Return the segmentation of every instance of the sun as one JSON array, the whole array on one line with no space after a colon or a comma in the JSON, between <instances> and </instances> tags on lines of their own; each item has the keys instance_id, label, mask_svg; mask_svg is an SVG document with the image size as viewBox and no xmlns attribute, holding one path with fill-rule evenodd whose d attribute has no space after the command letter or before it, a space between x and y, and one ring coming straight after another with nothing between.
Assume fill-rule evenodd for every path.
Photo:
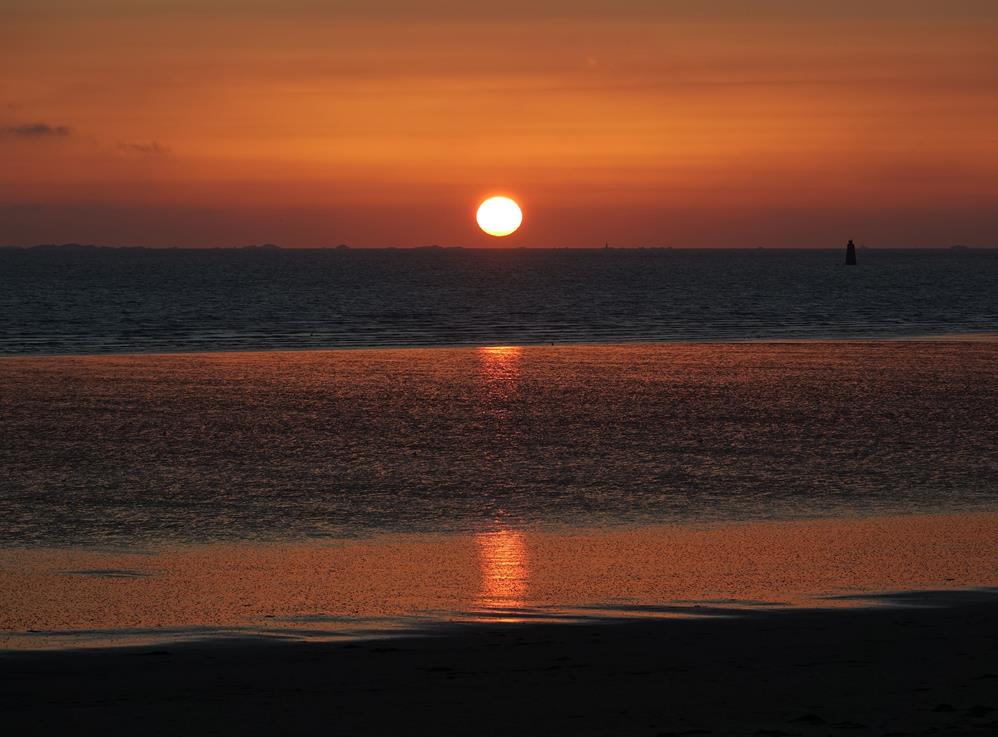
<instances>
[{"instance_id":1,"label":"sun","mask_svg":"<svg viewBox=\"0 0 998 737\"><path fill-rule=\"evenodd\" d=\"M480 204L476 217L479 227L487 234L498 237L508 236L514 232L520 227L523 218L521 208L513 199L503 196L495 196L487 199Z\"/></svg>"}]
</instances>

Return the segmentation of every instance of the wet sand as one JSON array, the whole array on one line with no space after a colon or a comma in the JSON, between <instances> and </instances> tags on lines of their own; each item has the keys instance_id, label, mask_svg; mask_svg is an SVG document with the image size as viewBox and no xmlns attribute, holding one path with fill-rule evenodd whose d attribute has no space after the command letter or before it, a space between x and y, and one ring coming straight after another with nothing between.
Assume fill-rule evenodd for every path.
<instances>
[{"instance_id":1,"label":"wet sand","mask_svg":"<svg viewBox=\"0 0 998 737\"><path fill-rule=\"evenodd\" d=\"M571 624L455 625L428 636L345 643L279 643L247 640L119 650L8 653L0 657L0 706L8 734L195 735L335 734L340 735L835 735L994 735L998 727L998 595L993 591L912 594L901 597L903 606L817 610L743 611L713 618Z\"/></svg>"},{"instance_id":2,"label":"wet sand","mask_svg":"<svg viewBox=\"0 0 998 737\"><path fill-rule=\"evenodd\" d=\"M290 735L323 732L348 735L889 735L993 735L998 729L998 614L996 514L974 514L818 520L543 533L492 532L477 536L406 536L323 544L188 547L151 554L64 550L6 551L3 571L5 646L28 649L0 651L0 714L12 734ZM374 629L355 637L363 620ZM907 593L877 595L890 587Z\"/></svg>"},{"instance_id":3,"label":"wet sand","mask_svg":"<svg viewBox=\"0 0 998 737\"><path fill-rule=\"evenodd\" d=\"M998 587L998 513L854 517L837 519L541 530L502 529L462 535L434 534L381 535L355 540L189 545L126 551L79 549L0 549L0 649L66 648L171 642L193 638L261 635L298 639L336 639L421 629L436 623L600 616L631 616L694 613L697 606L850 606L854 600L829 598L883 592Z\"/></svg>"}]
</instances>

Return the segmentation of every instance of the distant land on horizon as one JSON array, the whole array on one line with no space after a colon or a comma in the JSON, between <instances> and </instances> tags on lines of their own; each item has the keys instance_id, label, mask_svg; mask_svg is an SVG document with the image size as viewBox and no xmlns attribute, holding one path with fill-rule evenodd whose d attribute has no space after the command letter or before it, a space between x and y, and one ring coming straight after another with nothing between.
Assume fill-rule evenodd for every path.
<instances>
[{"instance_id":1,"label":"distant land on horizon","mask_svg":"<svg viewBox=\"0 0 998 737\"><path fill-rule=\"evenodd\" d=\"M18 245L0 245L0 250L12 251L56 251L79 252L108 251L250 251L267 252L290 251L344 251L348 250L369 251L394 250L416 251L473 250L545 251L554 250L575 250L598 251L608 250L653 251L676 250L701 251L761 250L784 251L813 250L818 251L838 251L845 246L811 246L789 247L744 246L689 247L681 246L578 246L572 247L560 246L554 247L502 246L487 247L454 245L446 246L435 245L415 246L366 246L358 247L341 244L334 246L300 247L285 247L271 243L236 246L163 246L82 244L73 242L58 244L47 243L24 246ZM969 246L957 244L949 246L917 247L882 247L862 245L856 247L861 251L881 250L928 251L952 251L961 252L998 250L998 246Z\"/></svg>"}]
</instances>

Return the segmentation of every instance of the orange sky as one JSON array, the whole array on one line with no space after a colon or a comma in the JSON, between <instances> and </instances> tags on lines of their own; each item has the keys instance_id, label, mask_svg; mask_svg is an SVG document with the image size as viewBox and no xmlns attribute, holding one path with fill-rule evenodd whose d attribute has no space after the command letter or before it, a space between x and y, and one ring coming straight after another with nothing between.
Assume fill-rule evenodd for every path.
<instances>
[{"instance_id":1,"label":"orange sky","mask_svg":"<svg viewBox=\"0 0 998 737\"><path fill-rule=\"evenodd\" d=\"M698 246L839 246L848 236L870 246L998 245L998 3L871 0L838 2L642 0L518 0L487 7L457 1L177 0L0 0L0 243L79 242L202 246L273 242L288 246L441 244L531 246L649 245ZM478 232L473 215L478 199L495 192L512 194L524 205L525 225L517 235L497 241Z\"/></svg>"}]
</instances>

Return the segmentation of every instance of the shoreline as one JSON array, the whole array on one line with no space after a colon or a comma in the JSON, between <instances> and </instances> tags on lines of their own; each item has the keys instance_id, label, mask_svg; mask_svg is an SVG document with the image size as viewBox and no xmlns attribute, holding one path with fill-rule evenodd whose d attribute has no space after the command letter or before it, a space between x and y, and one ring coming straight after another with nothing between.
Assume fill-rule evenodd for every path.
<instances>
[{"instance_id":1,"label":"shoreline","mask_svg":"<svg viewBox=\"0 0 998 737\"><path fill-rule=\"evenodd\" d=\"M332 352L387 352L433 350L474 350L492 348L553 348L659 346L787 345L857 344L866 345L873 343L998 343L998 331L971 331L961 333L947 333L880 336L779 338L775 337L745 338L632 340L496 343L479 342L452 344L391 344L372 346L339 346L292 348L283 347L265 348L239 348L208 350L169 350L93 352L89 353L0 353L0 360L49 359L54 358L177 357L190 356L321 353Z\"/></svg>"},{"instance_id":2,"label":"shoreline","mask_svg":"<svg viewBox=\"0 0 998 737\"><path fill-rule=\"evenodd\" d=\"M805 611L826 608L855 608L932 591L998 591L992 564L998 544L993 534L998 512L967 512L962 514L857 516L806 520L753 521L588 528L567 527L554 531L504 529L471 533L384 533L368 538L297 541L179 544L136 550L69 548L9 548L0 550L0 633L0 652L106 648L110 646L175 646L195 639L223 643L237 637L306 642L360 641L417 634L435 636L453 626L568 622L597 623L626 619L651 621L716 613L733 614L762 610Z\"/></svg>"},{"instance_id":3,"label":"shoreline","mask_svg":"<svg viewBox=\"0 0 998 737\"><path fill-rule=\"evenodd\" d=\"M642 519L626 519L605 521L597 525L562 522L538 522L516 529L520 532L544 534L558 537L594 533L615 533L669 528L699 533L761 525L819 525L875 521L879 519L924 520L998 515L998 502L981 503L976 506L958 509L872 509L862 508L796 516L709 518L704 519L680 518L662 520ZM384 528L357 531L348 535L289 538L278 537L222 538L184 541L160 540L151 544L97 543L86 542L61 545L31 543L0 545L0 555L6 552L37 552L60 553L79 551L96 554L150 556L183 548L219 546L247 546L280 547L299 544L320 547L344 544L386 542L399 539L452 539L483 532L496 532L500 527L493 529L446 529L435 531L406 531Z\"/></svg>"},{"instance_id":4,"label":"shoreline","mask_svg":"<svg viewBox=\"0 0 998 737\"><path fill-rule=\"evenodd\" d=\"M998 723L998 591L910 593L875 599L889 606L802 610L756 610L703 618L564 624L458 625L432 635L340 643L294 643L239 640L114 650L0 653L4 721L19 734L309 734L321 729L341 734L618 735L747 735L904 734L991 735Z\"/></svg>"}]
</instances>

